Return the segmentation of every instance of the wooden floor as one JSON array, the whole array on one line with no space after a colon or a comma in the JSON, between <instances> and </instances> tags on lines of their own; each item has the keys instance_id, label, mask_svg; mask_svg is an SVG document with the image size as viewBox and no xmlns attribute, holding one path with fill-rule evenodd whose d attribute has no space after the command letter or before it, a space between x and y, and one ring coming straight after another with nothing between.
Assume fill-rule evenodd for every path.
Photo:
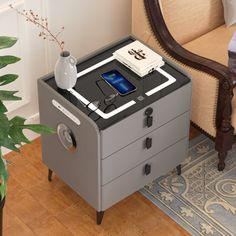
<instances>
[{"instance_id":1,"label":"wooden floor","mask_svg":"<svg viewBox=\"0 0 236 236\"><path fill-rule=\"evenodd\" d=\"M7 159L11 161L9 168L10 176L8 184L8 192L4 209L4 219L3 236L26 236L31 235L54 236L68 236L66 235L87 236L103 236L113 235L130 236L148 235L161 236L180 236L189 235L188 233L138 192L133 194L106 211L101 226L97 226L95 222L95 211L69 187L65 184L55 175L52 182L48 182L47 177L47 168L41 161L41 146L40 139L36 139L31 145L25 145L22 149L22 155L11 153L7 155ZM191 138L199 134L194 129L191 129L190 136Z\"/></svg>"}]
</instances>

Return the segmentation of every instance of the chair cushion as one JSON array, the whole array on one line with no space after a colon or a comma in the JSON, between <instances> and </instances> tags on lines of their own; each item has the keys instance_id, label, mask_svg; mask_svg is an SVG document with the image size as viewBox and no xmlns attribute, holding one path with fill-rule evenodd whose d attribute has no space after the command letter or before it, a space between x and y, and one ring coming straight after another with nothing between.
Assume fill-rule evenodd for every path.
<instances>
[{"instance_id":1,"label":"chair cushion","mask_svg":"<svg viewBox=\"0 0 236 236\"><path fill-rule=\"evenodd\" d=\"M219 27L200 37L188 43L183 45L183 47L190 51L194 53L202 56L216 61L222 64L227 65L228 61L228 45L233 35L234 31L236 31L236 26L226 27L226 25L223 25Z\"/></svg>"},{"instance_id":2,"label":"chair cushion","mask_svg":"<svg viewBox=\"0 0 236 236\"><path fill-rule=\"evenodd\" d=\"M222 0L191 0L193 1L185 0L162 0L162 11L166 24L168 28L175 40L181 44L187 43L200 36L224 24L223 7ZM133 5L132 7L136 5L140 0L133 0Z\"/></svg>"},{"instance_id":3,"label":"chair cushion","mask_svg":"<svg viewBox=\"0 0 236 236\"><path fill-rule=\"evenodd\" d=\"M227 66L228 62L228 45L234 32L236 31L236 25L229 27L229 28L224 25L223 25L208 33L182 46L185 48L190 51L194 53L202 56L216 61ZM235 134L236 132L236 89L234 89L234 93L235 95L233 99L233 105L232 124L235 129ZM215 86L214 88L208 89L211 96L217 96L217 91L215 91Z\"/></svg>"},{"instance_id":4,"label":"chair cushion","mask_svg":"<svg viewBox=\"0 0 236 236\"><path fill-rule=\"evenodd\" d=\"M145 42L158 53L160 54L186 72L191 77L192 81L192 103L191 116L191 120L203 130L209 134L214 137L216 136L215 119L216 115L216 108L218 93L217 94L218 88L218 80L214 77L208 74L188 66L176 60L169 55L160 45L155 38L156 37L152 34L145 39L145 37L141 38ZM212 88L212 92L210 94L208 88Z\"/></svg>"}]
</instances>

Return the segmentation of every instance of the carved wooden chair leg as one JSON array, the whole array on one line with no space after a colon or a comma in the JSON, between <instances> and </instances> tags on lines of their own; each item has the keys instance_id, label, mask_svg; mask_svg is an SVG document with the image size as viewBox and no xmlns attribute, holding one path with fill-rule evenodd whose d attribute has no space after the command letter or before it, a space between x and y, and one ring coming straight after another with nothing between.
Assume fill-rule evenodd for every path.
<instances>
[{"instance_id":1,"label":"carved wooden chair leg","mask_svg":"<svg viewBox=\"0 0 236 236\"><path fill-rule=\"evenodd\" d=\"M52 181L52 177L53 171L50 169L48 169L48 181L52 182L50 181Z\"/></svg>"},{"instance_id":2,"label":"carved wooden chair leg","mask_svg":"<svg viewBox=\"0 0 236 236\"><path fill-rule=\"evenodd\" d=\"M219 152L218 155L219 159L218 168L219 171L223 171L225 167L225 161L227 154L227 152Z\"/></svg>"},{"instance_id":3,"label":"carved wooden chair leg","mask_svg":"<svg viewBox=\"0 0 236 236\"><path fill-rule=\"evenodd\" d=\"M233 85L231 80L225 80L227 79L220 81L219 91L218 102L216 120L216 124L217 130L215 144L216 151L218 151L218 155L219 159L218 168L219 171L223 171L225 167L225 161L227 154L227 153L232 147L234 139L234 128L233 128L231 123L232 109L232 100L234 95L233 92Z\"/></svg>"},{"instance_id":4,"label":"carved wooden chair leg","mask_svg":"<svg viewBox=\"0 0 236 236\"><path fill-rule=\"evenodd\" d=\"M97 210L96 215L97 219L97 223L99 226L102 222L103 217L104 213L104 211L100 211L99 213Z\"/></svg>"},{"instance_id":5,"label":"carved wooden chair leg","mask_svg":"<svg viewBox=\"0 0 236 236\"><path fill-rule=\"evenodd\" d=\"M181 164L177 166L176 167L177 175L181 175L182 171L182 169Z\"/></svg>"},{"instance_id":6,"label":"carved wooden chair leg","mask_svg":"<svg viewBox=\"0 0 236 236\"><path fill-rule=\"evenodd\" d=\"M223 171L225 167L225 160L227 156L228 151L232 149L233 141L233 137L234 131L233 127L226 132L217 131L217 135L215 143L216 144L215 148L217 152L218 150L218 159L219 157L218 169L219 171Z\"/></svg>"},{"instance_id":7,"label":"carved wooden chair leg","mask_svg":"<svg viewBox=\"0 0 236 236\"><path fill-rule=\"evenodd\" d=\"M218 150L218 156L219 160L218 165L218 169L219 171L223 171L225 167L225 160L227 156L228 151L232 149L233 141L233 135L234 131L235 130L231 129L227 132L225 132L217 131L217 134L215 144L216 145L215 148L217 152Z\"/></svg>"}]
</instances>

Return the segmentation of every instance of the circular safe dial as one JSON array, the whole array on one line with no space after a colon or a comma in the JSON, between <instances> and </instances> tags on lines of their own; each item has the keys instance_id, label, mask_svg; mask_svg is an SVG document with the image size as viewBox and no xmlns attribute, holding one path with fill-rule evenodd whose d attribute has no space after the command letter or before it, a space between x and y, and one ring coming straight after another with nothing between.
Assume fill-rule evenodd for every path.
<instances>
[{"instance_id":1,"label":"circular safe dial","mask_svg":"<svg viewBox=\"0 0 236 236\"><path fill-rule=\"evenodd\" d=\"M76 142L75 137L71 130L64 124L59 124L57 127L57 134L61 143L64 147L66 149L71 152L74 152L76 149Z\"/></svg>"}]
</instances>

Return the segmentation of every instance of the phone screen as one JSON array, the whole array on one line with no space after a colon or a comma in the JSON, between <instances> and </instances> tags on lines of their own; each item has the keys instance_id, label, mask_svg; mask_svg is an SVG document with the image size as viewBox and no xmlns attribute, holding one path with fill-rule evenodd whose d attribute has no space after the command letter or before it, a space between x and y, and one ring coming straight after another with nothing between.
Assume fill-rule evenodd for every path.
<instances>
[{"instance_id":1,"label":"phone screen","mask_svg":"<svg viewBox=\"0 0 236 236\"><path fill-rule=\"evenodd\" d=\"M123 76L119 71L115 70L113 70L106 72L101 75L104 80L116 90L121 95L125 95L130 93L136 90L136 87Z\"/></svg>"}]
</instances>

